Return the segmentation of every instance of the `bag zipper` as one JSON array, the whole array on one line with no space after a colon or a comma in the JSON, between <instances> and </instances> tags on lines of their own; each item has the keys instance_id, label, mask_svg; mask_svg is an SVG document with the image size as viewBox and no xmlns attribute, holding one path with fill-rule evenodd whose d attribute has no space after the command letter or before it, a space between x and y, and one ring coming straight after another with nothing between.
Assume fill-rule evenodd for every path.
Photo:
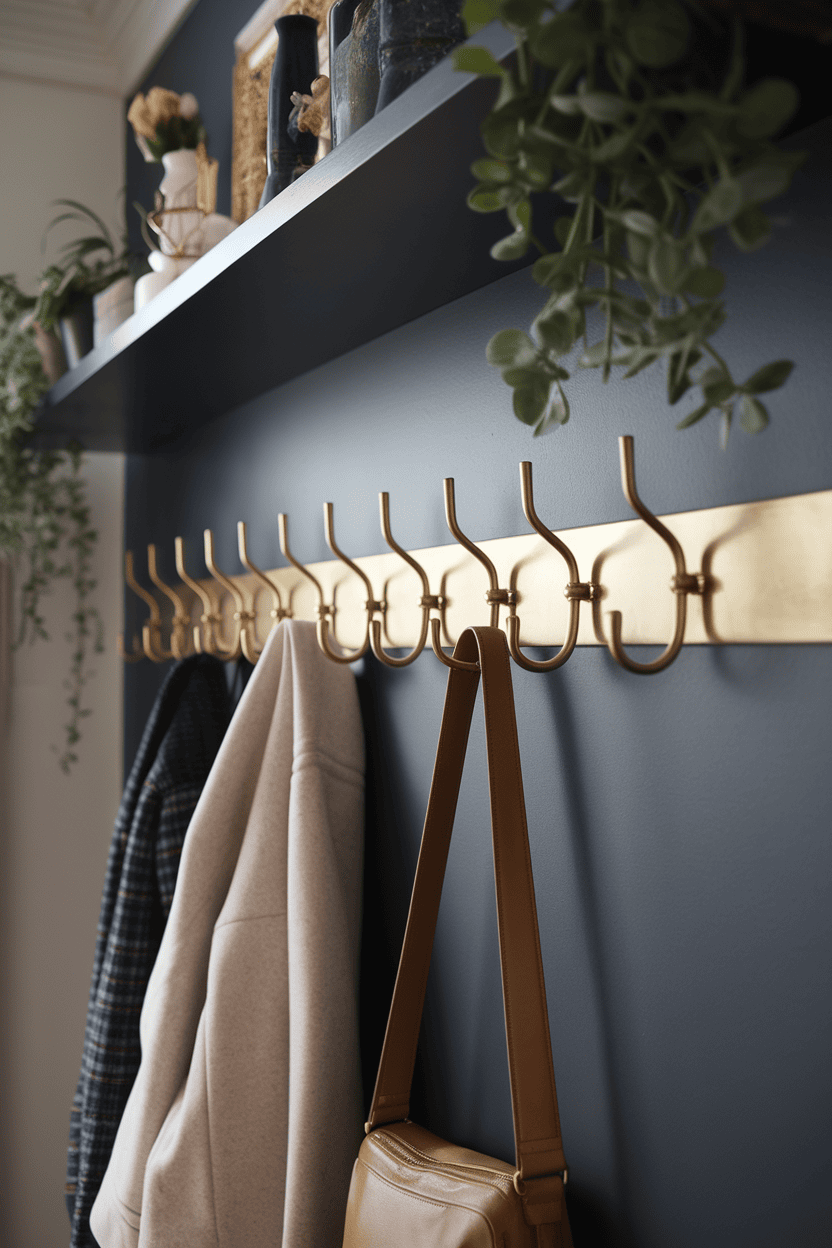
<instances>
[{"instance_id":1,"label":"bag zipper","mask_svg":"<svg viewBox=\"0 0 832 1248\"><path fill-rule=\"evenodd\" d=\"M385 1133L374 1133L376 1143L395 1158L415 1168L419 1167L421 1163L428 1163L432 1169L445 1173L452 1177L460 1177L460 1171L463 1176L481 1184L496 1188L506 1196L514 1190L512 1177L504 1172L488 1167L462 1163L440 1162L412 1145ZM470 1171L478 1172L483 1175L493 1176L493 1178L479 1178Z\"/></svg>"}]
</instances>

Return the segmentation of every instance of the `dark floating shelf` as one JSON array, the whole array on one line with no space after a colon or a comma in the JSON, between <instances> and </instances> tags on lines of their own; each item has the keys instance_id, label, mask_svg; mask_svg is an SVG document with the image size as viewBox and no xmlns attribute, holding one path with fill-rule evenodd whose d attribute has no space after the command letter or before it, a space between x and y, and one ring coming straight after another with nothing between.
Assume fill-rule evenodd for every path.
<instances>
[{"instance_id":1,"label":"dark floating shelf","mask_svg":"<svg viewBox=\"0 0 832 1248\"><path fill-rule=\"evenodd\" d=\"M76 438L91 450L151 451L196 429L218 415L524 265L494 262L488 253L492 243L507 232L504 214L481 215L468 209L465 198L473 183L469 164L483 154L478 124L491 106L496 84L456 72L447 58L300 179L216 246L58 381L46 395L33 438L38 446L61 446ZM513 51L513 38L496 22L472 39L503 60Z\"/></svg>"}]
</instances>

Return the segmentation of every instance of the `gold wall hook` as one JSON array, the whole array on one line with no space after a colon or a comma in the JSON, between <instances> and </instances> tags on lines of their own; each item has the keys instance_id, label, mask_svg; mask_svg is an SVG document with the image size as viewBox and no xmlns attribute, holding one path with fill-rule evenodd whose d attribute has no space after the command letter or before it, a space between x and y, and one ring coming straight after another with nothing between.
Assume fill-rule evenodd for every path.
<instances>
[{"instance_id":1,"label":"gold wall hook","mask_svg":"<svg viewBox=\"0 0 832 1248\"><path fill-rule=\"evenodd\" d=\"M608 648L618 663L630 671L639 674L652 674L668 667L676 658L683 643L685 635L687 595L691 593L702 593L704 589L704 577L687 573L683 549L674 534L645 506L637 493L634 464L634 441L631 435L619 437L619 443L622 489L631 507L664 541L673 555L676 571L671 581L671 589L676 597L674 633L663 653L651 662L644 664L635 662L625 653L622 643L622 616L620 611L610 611L610 636L607 642Z\"/></svg>"},{"instance_id":2,"label":"gold wall hook","mask_svg":"<svg viewBox=\"0 0 832 1248\"><path fill-rule=\"evenodd\" d=\"M362 657L370 647L370 633L372 616L377 612L384 613L386 603L375 599L373 589L368 577L337 545L334 534L333 503L324 502L324 521L326 541L332 553L362 580L367 594L365 602L366 622L364 638L358 649L347 653L339 653L333 650L329 642L330 631L333 639L337 643L334 621L334 605L331 610L332 616L332 625L327 615L319 616L317 630L319 645L326 655L334 661L341 663L351 663Z\"/></svg>"},{"instance_id":3,"label":"gold wall hook","mask_svg":"<svg viewBox=\"0 0 832 1248\"><path fill-rule=\"evenodd\" d=\"M549 660L537 661L526 658L522 653L519 642L520 620L513 609L506 622L509 651L517 664L529 671L544 672L556 669L568 660L574 650L578 635L580 602L592 599L594 588L591 582L580 582L577 562L569 547L541 521L535 509L533 491L532 465L530 461L522 461L520 465L521 493L524 512L529 523L543 539L557 551L567 564L569 579L564 592L569 602L569 616L566 639L558 653Z\"/></svg>"},{"instance_id":4,"label":"gold wall hook","mask_svg":"<svg viewBox=\"0 0 832 1248\"><path fill-rule=\"evenodd\" d=\"M218 603L206 587L189 575L184 565L184 540L178 535L175 539L175 553L177 573L182 581L197 595L202 604L203 610L201 617L202 633L198 624L193 626L194 647L197 653L207 653L224 660L231 657L230 651L220 639L222 624Z\"/></svg>"},{"instance_id":5,"label":"gold wall hook","mask_svg":"<svg viewBox=\"0 0 832 1248\"><path fill-rule=\"evenodd\" d=\"M315 576L292 554L288 542L288 517L286 513L280 513L278 517L279 545L284 558L314 586L317 597L316 613L319 620L334 612L334 605L326 604L322 586Z\"/></svg>"},{"instance_id":6,"label":"gold wall hook","mask_svg":"<svg viewBox=\"0 0 832 1248\"><path fill-rule=\"evenodd\" d=\"M513 606L516 601L516 594L511 590L501 588L495 566L485 553L461 531L456 516L454 478L444 478L444 496L446 521L452 534L459 544L478 560L486 570L489 578L489 588L485 595L486 600L490 606L490 626L495 627L499 625L499 608L501 604ZM479 670L479 665L458 660L446 654L441 645L440 622L437 618L431 621L431 643L435 654L446 666L466 670Z\"/></svg>"},{"instance_id":7,"label":"gold wall hook","mask_svg":"<svg viewBox=\"0 0 832 1248\"><path fill-rule=\"evenodd\" d=\"M144 649L137 636L134 635L132 649L127 651L124 640L124 633L119 633L117 640L117 650L119 655L125 662L134 663L139 661L146 656ZM132 551L127 550L124 556L125 583L146 603L149 596L135 580ZM154 608L158 611L158 606L152 599Z\"/></svg>"},{"instance_id":8,"label":"gold wall hook","mask_svg":"<svg viewBox=\"0 0 832 1248\"><path fill-rule=\"evenodd\" d=\"M180 660L192 652L187 630L190 623L190 616L180 595L163 581L158 572L155 544L148 544L148 571L151 581L168 597L174 608L171 632L170 651L165 655Z\"/></svg>"},{"instance_id":9,"label":"gold wall hook","mask_svg":"<svg viewBox=\"0 0 832 1248\"><path fill-rule=\"evenodd\" d=\"M428 577L421 566L412 555L399 545L393 537L390 524L389 505L389 493L381 492L379 496L381 530L386 542L420 577L423 592L419 603L422 613L422 619L419 637L416 644L408 654L400 658L393 658L384 651L381 638L381 622L374 617L370 623L370 637L372 650L378 660L391 667L399 668L407 666L415 660L424 649L427 639L431 608L440 609L444 600L438 595L431 595Z\"/></svg>"},{"instance_id":10,"label":"gold wall hook","mask_svg":"<svg viewBox=\"0 0 832 1248\"><path fill-rule=\"evenodd\" d=\"M279 624L281 620L291 616L291 611L284 609L279 589L275 583L249 558L247 550L247 534L245 522L239 521L237 526L238 542L238 551L241 562L269 593L272 600L272 607L270 611L270 617L272 621L270 632ZM256 635L256 617L251 624L250 632L252 649L256 649L259 657L264 647L257 644ZM252 607L254 604L254 595L252 595Z\"/></svg>"},{"instance_id":11,"label":"gold wall hook","mask_svg":"<svg viewBox=\"0 0 832 1248\"><path fill-rule=\"evenodd\" d=\"M254 613L249 611L242 593L232 581L217 568L215 561L213 535L211 529L204 529L204 557L207 568L219 585L230 594L235 605L233 634L231 644L227 651L222 655L223 659L235 660L243 653L250 662L254 662L245 651L248 642L247 626ZM244 640L244 630L246 635Z\"/></svg>"},{"instance_id":12,"label":"gold wall hook","mask_svg":"<svg viewBox=\"0 0 832 1248\"><path fill-rule=\"evenodd\" d=\"M125 554L125 580L128 585L147 605L150 613L149 618L142 626L142 648L145 656L153 662L163 662L172 656L170 652L164 653L161 644L161 617L159 607L154 596L139 584L135 576L132 552L128 551Z\"/></svg>"}]
</instances>

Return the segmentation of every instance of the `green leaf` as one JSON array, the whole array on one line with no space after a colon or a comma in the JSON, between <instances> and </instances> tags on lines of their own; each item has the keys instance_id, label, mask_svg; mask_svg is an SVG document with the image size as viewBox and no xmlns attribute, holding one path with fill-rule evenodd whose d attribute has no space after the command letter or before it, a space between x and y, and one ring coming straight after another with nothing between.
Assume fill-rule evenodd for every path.
<instances>
[{"instance_id":1,"label":"green leaf","mask_svg":"<svg viewBox=\"0 0 832 1248\"><path fill-rule=\"evenodd\" d=\"M517 203L511 205L508 209L508 214L509 218L516 229L521 229L528 234L531 224L531 203L527 198Z\"/></svg>"},{"instance_id":2,"label":"green leaf","mask_svg":"<svg viewBox=\"0 0 832 1248\"><path fill-rule=\"evenodd\" d=\"M501 330L491 338L486 349L486 358L490 364L500 367L528 367L537 361L537 350L529 335L524 331L513 329Z\"/></svg>"},{"instance_id":3,"label":"green leaf","mask_svg":"<svg viewBox=\"0 0 832 1248\"><path fill-rule=\"evenodd\" d=\"M477 187L469 193L467 200L468 206L477 212L486 213L504 210L510 204L513 194L511 188L503 187L495 189Z\"/></svg>"},{"instance_id":4,"label":"green leaf","mask_svg":"<svg viewBox=\"0 0 832 1248\"><path fill-rule=\"evenodd\" d=\"M543 384L548 384L548 377L541 363L538 368L507 368L502 370L501 375L505 383L514 388L526 388L539 386Z\"/></svg>"},{"instance_id":5,"label":"green leaf","mask_svg":"<svg viewBox=\"0 0 832 1248\"><path fill-rule=\"evenodd\" d=\"M536 425L545 411L549 396L549 385L544 383L540 385L515 388L513 396L513 407L514 413L518 420L528 425Z\"/></svg>"},{"instance_id":6,"label":"green leaf","mask_svg":"<svg viewBox=\"0 0 832 1248\"><path fill-rule=\"evenodd\" d=\"M539 258L532 267L532 276L537 284L549 287L554 293L563 294L574 289L578 283L576 270L572 262L573 258L571 252L568 257L561 253L553 253Z\"/></svg>"},{"instance_id":7,"label":"green leaf","mask_svg":"<svg viewBox=\"0 0 832 1248\"><path fill-rule=\"evenodd\" d=\"M534 190L545 190L551 183L553 175L553 163L551 157L526 150L521 150L519 157L519 170L521 175Z\"/></svg>"},{"instance_id":8,"label":"green leaf","mask_svg":"<svg viewBox=\"0 0 832 1248\"><path fill-rule=\"evenodd\" d=\"M746 433L755 434L763 431L769 423L769 417L766 407L757 399L745 393L740 400L740 424Z\"/></svg>"},{"instance_id":9,"label":"green leaf","mask_svg":"<svg viewBox=\"0 0 832 1248\"><path fill-rule=\"evenodd\" d=\"M762 138L774 136L784 127L797 110L801 97L795 85L783 79L769 78L759 82L746 92L740 101L736 124L738 132L749 138Z\"/></svg>"},{"instance_id":10,"label":"green leaf","mask_svg":"<svg viewBox=\"0 0 832 1248\"><path fill-rule=\"evenodd\" d=\"M502 78L508 71L497 62L492 53L485 48L466 45L455 48L453 53L454 63L454 68L459 71L485 76Z\"/></svg>"},{"instance_id":11,"label":"green leaf","mask_svg":"<svg viewBox=\"0 0 832 1248\"><path fill-rule=\"evenodd\" d=\"M716 376L701 385L703 396L712 407L728 401L736 393L737 387L731 378L723 370L715 369Z\"/></svg>"},{"instance_id":12,"label":"green leaf","mask_svg":"<svg viewBox=\"0 0 832 1248\"><path fill-rule=\"evenodd\" d=\"M553 68L558 68L574 61L580 64L589 59L593 40L592 34L587 28L578 13L566 12L555 16L530 34L529 44L532 54L542 65Z\"/></svg>"},{"instance_id":13,"label":"green leaf","mask_svg":"<svg viewBox=\"0 0 832 1248\"><path fill-rule=\"evenodd\" d=\"M624 375L624 379L629 379L653 364L660 357L656 351L641 347L643 348L636 348L628 354L627 359L620 362L630 364Z\"/></svg>"},{"instance_id":14,"label":"green leaf","mask_svg":"<svg viewBox=\"0 0 832 1248\"><path fill-rule=\"evenodd\" d=\"M736 246L746 253L758 248L765 244L771 236L771 223L769 219L757 205L752 205L742 210L729 226L729 233Z\"/></svg>"},{"instance_id":15,"label":"green leaf","mask_svg":"<svg viewBox=\"0 0 832 1248\"><path fill-rule=\"evenodd\" d=\"M615 216L628 231L652 239L658 232L660 228L658 221L648 213L636 209L625 211Z\"/></svg>"},{"instance_id":16,"label":"green leaf","mask_svg":"<svg viewBox=\"0 0 832 1248\"><path fill-rule=\"evenodd\" d=\"M787 360L778 360L756 371L741 388L747 394L757 394L771 391L777 389L783 385L790 375L794 367L794 362Z\"/></svg>"},{"instance_id":17,"label":"green leaf","mask_svg":"<svg viewBox=\"0 0 832 1248\"><path fill-rule=\"evenodd\" d=\"M533 437L539 437L553 431L568 422L570 414L569 404L561 390L548 406L542 418L534 429Z\"/></svg>"},{"instance_id":18,"label":"green leaf","mask_svg":"<svg viewBox=\"0 0 832 1248\"><path fill-rule=\"evenodd\" d=\"M743 200L742 188L736 179L729 177L723 177L711 189L700 202L690 227L691 234L696 234L712 230L732 220L742 208Z\"/></svg>"},{"instance_id":19,"label":"green leaf","mask_svg":"<svg viewBox=\"0 0 832 1248\"><path fill-rule=\"evenodd\" d=\"M471 165L471 171L477 179L483 182L506 183L512 181L512 172L504 162L484 158L476 161Z\"/></svg>"},{"instance_id":20,"label":"green leaf","mask_svg":"<svg viewBox=\"0 0 832 1248\"><path fill-rule=\"evenodd\" d=\"M564 201L570 203L580 203L587 191L589 181L588 176L585 172L575 170L553 184L551 189Z\"/></svg>"},{"instance_id":21,"label":"green leaf","mask_svg":"<svg viewBox=\"0 0 832 1248\"><path fill-rule=\"evenodd\" d=\"M558 310L540 315L532 324L543 346L559 355L568 353L574 344L573 325L572 319L567 313Z\"/></svg>"},{"instance_id":22,"label":"green leaf","mask_svg":"<svg viewBox=\"0 0 832 1248\"><path fill-rule=\"evenodd\" d=\"M597 91L586 91L578 94L576 98L580 111L592 121L609 124L619 121L632 106L623 98L619 95L607 92Z\"/></svg>"},{"instance_id":23,"label":"green leaf","mask_svg":"<svg viewBox=\"0 0 832 1248\"><path fill-rule=\"evenodd\" d=\"M711 410L713 405L707 402L695 409L680 421L676 426L676 430L681 430L689 427L701 420Z\"/></svg>"},{"instance_id":24,"label":"green leaf","mask_svg":"<svg viewBox=\"0 0 832 1248\"><path fill-rule=\"evenodd\" d=\"M520 132L520 123L518 119L512 116L501 113L495 113L486 118L481 125L481 133L485 147L490 155L500 158L512 159L516 157L519 148Z\"/></svg>"},{"instance_id":25,"label":"green leaf","mask_svg":"<svg viewBox=\"0 0 832 1248\"><path fill-rule=\"evenodd\" d=\"M650 237L630 231L626 235L627 251L634 267L640 272L645 271L650 248Z\"/></svg>"},{"instance_id":26,"label":"green leaf","mask_svg":"<svg viewBox=\"0 0 832 1248\"><path fill-rule=\"evenodd\" d=\"M627 46L634 59L640 64L653 68L660 68L678 61L686 50L689 34L689 24L685 11L671 0L645 0L639 6L627 26L626 35Z\"/></svg>"},{"instance_id":27,"label":"green leaf","mask_svg":"<svg viewBox=\"0 0 832 1248\"><path fill-rule=\"evenodd\" d=\"M737 172L736 180L741 189L744 205L757 204L776 197L783 193L790 184L793 174L806 158L807 153L786 153L773 149L758 160Z\"/></svg>"},{"instance_id":28,"label":"green leaf","mask_svg":"<svg viewBox=\"0 0 832 1248\"><path fill-rule=\"evenodd\" d=\"M607 359L607 343L603 340L594 344L583 353L578 362L578 366L582 368L591 368L600 367Z\"/></svg>"},{"instance_id":29,"label":"green leaf","mask_svg":"<svg viewBox=\"0 0 832 1248\"><path fill-rule=\"evenodd\" d=\"M492 21L498 18L498 9L497 0L466 0L462 8L461 15L469 35L474 34Z\"/></svg>"},{"instance_id":30,"label":"green leaf","mask_svg":"<svg viewBox=\"0 0 832 1248\"><path fill-rule=\"evenodd\" d=\"M510 261L518 259L525 255L529 246L529 239L527 230L520 228L510 235L503 238L492 245L490 252L493 259L500 261Z\"/></svg>"},{"instance_id":31,"label":"green leaf","mask_svg":"<svg viewBox=\"0 0 832 1248\"><path fill-rule=\"evenodd\" d=\"M580 101L577 95L571 94L551 94L549 97L549 104L559 113L569 116L578 116L582 112Z\"/></svg>"},{"instance_id":32,"label":"green leaf","mask_svg":"<svg viewBox=\"0 0 832 1248\"><path fill-rule=\"evenodd\" d=\"M688 270L682 282L682 289L702 299L711 299L717 297L721 292L724 286L725 280L723 273L714 266L696 267Z\"/></svg>"},{"instance_id":33,"label":"green leaf","mask_svg":"<svg viewBox=\"0 0 832 1248\"><path fill-rule=\"evenodd\" d=\"M499 0L500 19L509 27L525 30L538 22L546 7L546 0Z\"/></svg>"},{"instance_id":34,"label":"green leaf","mask_svg":"<svg viewBox=\"0 0 832 1248\"><path fill-rule=\"evenodd\" d=\"M636 133L636 128L614 133L598 146L589 149L590 159L595 163L609 163L615 161L627 151L631 145Z\"/></svg>"},{"instance_id":35,"label":"green leaf","mask_svg":"<svg viewBox=\"0 0 832 1248\"><path fill-rule=\"evenodd\" d=\"M685 262L681 249L674 239L667 235L661 235L655 239L650 249L648 260L648 274L653 285L663 294L676 294L685 266Z\"/></svg>"}]
</instances>

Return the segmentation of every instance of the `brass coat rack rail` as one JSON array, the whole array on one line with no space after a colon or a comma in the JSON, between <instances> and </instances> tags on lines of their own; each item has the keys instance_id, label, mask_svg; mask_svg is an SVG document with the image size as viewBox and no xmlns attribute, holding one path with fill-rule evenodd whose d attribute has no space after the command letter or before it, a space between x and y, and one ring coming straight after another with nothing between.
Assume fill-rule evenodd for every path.
<instances>
[{"instance_id":1,"label":"brass coat rack rail","mask_svg":"<svg viewBox=\"0 0 832 1248\"><path fill-rule=\"evenodd\" d=\"M321 649L335 662L352 662L372 650L380 661L395 667L407 666L428 648L446 665L454 665L450 650L463 628L476 623L505 624L512 658L527 670L550 671L566 662L576 645L606 645L619 664L635 673L653 674L672 664L683 644L832 642L832 491L700 510L659 518L649 511L637 492L632 437L620 438L622 488L638 519L554 532L535 507L531 463L520 464L521 496L532 534L473 543L458 522L453 478L444 480L446 520L456 543L413 552L404 551L393 535L388 494L379 495L381 530L391 553L352 558L337 545L333 505L324 504L325 534L335 559L305 566L290 547L287 516L279 515L280 547L289 567L263 571L248 556L246 525L238 524L239 557L247 572L230 575L215 564L212 532L206 529L204 558L211 577L197 580L188 568L182 539L174 539L179 586L167 586L158 575L155 546L148 546L148 576L159 598L137 582L131 551L125 555L125 581L147 606L149 615L129 650L118 640L125 660L181 658L197 649L230 661L241 654L256 663L269 631L284 618L315 620ZM663 645L662 654L646 663L634 657L626 647L643 644ZM524 653L526 647L552 647L556 653L541 659Z\"/></svg>"}]
</instances>

